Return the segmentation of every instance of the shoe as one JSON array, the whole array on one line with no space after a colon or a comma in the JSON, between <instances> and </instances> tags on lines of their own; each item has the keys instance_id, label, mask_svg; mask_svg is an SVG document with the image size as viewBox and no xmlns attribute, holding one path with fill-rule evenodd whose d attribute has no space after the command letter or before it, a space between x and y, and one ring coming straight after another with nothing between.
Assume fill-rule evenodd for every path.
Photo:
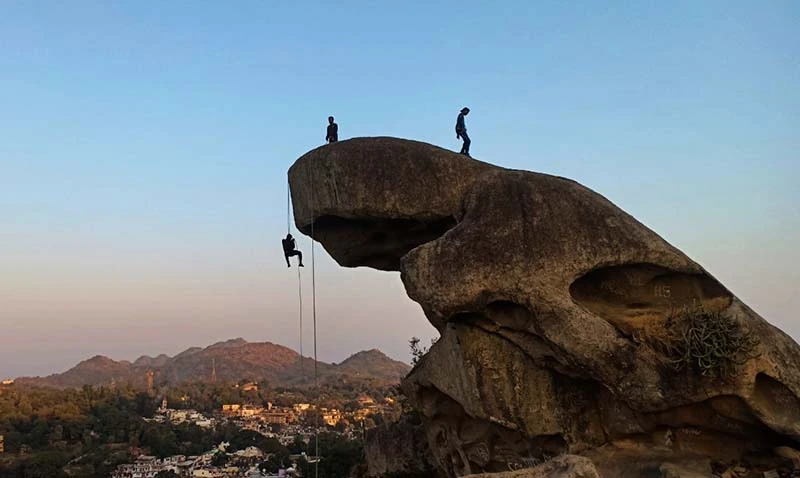
<instances>
[{"instance_id":1,"label":"shoe","mask_svg":"<svg viewBox=\"0 0 800 478\"><path fill-rule=\"evenodd\" d=\"M303 267L305 266L301 263L300 265L299 263L299 267Z\"/></svg>"}]
</instances>

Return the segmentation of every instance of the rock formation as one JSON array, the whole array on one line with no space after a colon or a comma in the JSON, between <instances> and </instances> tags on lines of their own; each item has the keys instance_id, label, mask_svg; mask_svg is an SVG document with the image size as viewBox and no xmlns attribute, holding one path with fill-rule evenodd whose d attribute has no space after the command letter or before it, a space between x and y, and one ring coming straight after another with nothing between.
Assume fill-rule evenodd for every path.
<instances>
[{"instance_id":1,"label":"rock formation","mask_svg":"<svg viewBox=\"0 0 800 478\"><path fill-rule=\"evenodd\" d=\"M479 477L484 478L599 478L598 472L593 464L589 459L580 456L564 454L559 456L540 465L513 471L466 476L465 478L475 478Z\"/></svg>"},{"instance_id":2,"label":"rock formation","mask_svg":"<svg viewBox=\"0 0 800 478\"><path fill-rule=\"evenodd\" d=\"M301 157L288 171L297 229L319 241L340 265L399 271L409 297L418 303L442 337L403 382L407 395L424 414L426 434L438 467L449 476L512 470L567 453L591 458L602 476L659 476L657 471L693 463L710 473L709 462L779 463L774 448L800 446L800 348L792 339L757 315L693 260L600 195L571 180L544 174L495 167L424 143L391 138L358 138L319 148Z\"/></svg>"},{"instance_id":3,"label":"rock formation","mask_svg":"<svg viewBox=\"0 0 800 478\"><path fill-rule=\"evenodd\" d=\"M380 477L388 475L421 478L433 478L437 475L433 457L427 444L427 439L420 418L415 414L404 414L397 422L384 423L368 432L365 445L365 454L367 458L367 476L374 477Z\"/></svg>"}]
</instances>

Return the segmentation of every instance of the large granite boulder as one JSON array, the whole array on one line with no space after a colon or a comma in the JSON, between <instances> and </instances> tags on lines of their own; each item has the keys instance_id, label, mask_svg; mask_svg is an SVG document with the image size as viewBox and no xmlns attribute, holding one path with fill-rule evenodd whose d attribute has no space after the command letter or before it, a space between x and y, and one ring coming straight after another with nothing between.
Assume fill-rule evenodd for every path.
<instances>
[{"instance_id":1,"label":"large granite boulder","mask_svg":"<svg viewBox=\"0 0 800 478\"><path fill-rule=\"evenodd\" d=\"M599 475L594 465L589 459L580 456L579 455L561 455L537 466L510 471L466 476L463 478L577 478L599 478Z\"/></svg>"},{"instance_id":2,"label":"large granite boulder","mask_svg":"<svg viewBox=\"0 0 800 478\"><path fill-rule=\"evenodd\" d=\"M366 477L382 477L386 476L416 478L433 478L437 476L436 469L420 418L414 413L402 415L399 421L389 423L385 423L369 431L367 435L364 449L367 467Z\"/></svg>"},{"instance_id":3,"label":"large granite boulder","mask_svg":"<svg viewBox=\"0 0 800 478\"><path fill-rule=\"evenodd\" d=\"M428 441L439 468L450 476L499 471L570 452L592 458L601 474L623 463L651 463L654 456L666 463L697 458L720 461L771 460L775 446L798 447L800 424L800 346L751 310L698 264L602 196L573 181L544 174L499 168L423 143L391 138L358 138L315 149L299 159L288 172L297 228L320 242L339 264L399 271L409 297L417 302L442 337L404 381L405 392L423 413Z\"/></svg>"}]
</instances>

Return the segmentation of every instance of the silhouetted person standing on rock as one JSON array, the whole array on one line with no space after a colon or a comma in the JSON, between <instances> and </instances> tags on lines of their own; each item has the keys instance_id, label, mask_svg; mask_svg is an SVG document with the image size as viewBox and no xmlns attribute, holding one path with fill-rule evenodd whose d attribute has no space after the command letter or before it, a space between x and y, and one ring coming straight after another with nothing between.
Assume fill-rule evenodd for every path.
<instances>
[{"instance_id":1,"label":"silhouetted person standing on rock","mask_svg":"<svg viewBox=\"0 0 800 478\"><path fill-rule=\"evenodd\" d=\"M334 117L329 115L328 119L329 125L327 126L326 143L333 143L338 141L338 125L334 121Z\"/></svg>"},{"instance_id":2,"label":"silhouetted person standing on rock","mask_svg":"<svg viewBox=\"0 0 800 478\"><path fill-rule=\"evenodd\" d=\"M458 116L455 128L457 139L459 138L463 139L463 145L460 154L463 154L469 157L470 156L469 151L471 141L467 133L464 117L469 114L470 110L467 106L461 109L461 110Z\"/></svg>"},{"instance_id":3,"label":"silhouetted person standing on rock","mask_svg":"<svg viewBox=\"0 0 800 478\"><path fill-rule=\"evenodd\" d=\"M282 244L287 265L287 267L291 267L290 264L289 257L298 256L299 260L299 267L304 267L302 260L302 253L298 250L296 250L296 243L294 239L291 234L287 234L286 238L282 240Z\"/></svg>"}]
</instances>

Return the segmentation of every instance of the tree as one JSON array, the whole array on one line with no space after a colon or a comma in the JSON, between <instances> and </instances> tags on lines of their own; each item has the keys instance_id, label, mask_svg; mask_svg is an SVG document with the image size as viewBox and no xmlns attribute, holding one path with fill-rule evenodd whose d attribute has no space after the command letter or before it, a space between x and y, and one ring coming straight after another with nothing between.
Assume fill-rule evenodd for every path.
<instances>
[{"instance_id":1,"label":"tree","mask_svg":"<svg viewBox=\"0 0 800 478\"><path fill-rule=\"evenodd\" d=\"M150 448L152 454L160 458L175 455L179 450L176 435L170 427L153 424L147 424L151 426L145 429L141 437L141 444Z\"/></svg>"},{"instance_id":2,"label":"tree","mask_svg":"<svg viewBox=\"0 0 800 478\"><path fill-rule=\"evenodd\" d=\"M151 418L155 413L157 409L156 401L145 393L138 393L135 398L135 410L137 414L143 417Z\"/></svg>"},{"instance_id":3,"label":"tree","mask_svg":"<svg viewBox=\"0 0 800 478\"><path fill-rule=\"evenodd\" d=\"M35 454L26 460L22 466L22 478L61 478L67 476L63 469L68 460L68 456L60 452L43 452Z\"/></svg>"},{"instance_id":4,"label":"tree","mask_svg":"<svg viewBox=\"0 0 800 478\"><path fill-rule=\"evenodd\" d=\"M229 450L233 452L246 449L248 447L253 446L258 448L263 451L267 448L271 446L270 439L255 431L251 430L240 430L230 441L230 446Z\"/></svg>"},{"instance_id":5,"label":"tree","mask_svg":"<svg viewBox=\"0 0 800 478\"><path fill-rule=\"evenodd\" d=\"M337 423L334 428L337 432L342 433L346 432L350 424L346 419L342 418Z\"/></svg>"},{"instance_id":6,"label":"tree","mask_svg":"<svg viewBox=\"0 0 800 478\"><path fill-rule=\"evenodd\" d=\"M302 435L296 435L293 442L289 446L289 451L293 454L299 454L307 451L307 444L304 439Z\"/></svg>"},{"instance_id":7,"label":"tree","mask_svg":"<svg viewBox=\"0 0 800 478\"><path fill-rule=\"evenodd\" d=\"M315 466L319 467L319 478L334 478L350 476L350 471L356 466L365 462L363 444L356 440L346 440L334 433L321 433L319 437L319 448L322 459L317 463L309 463L303 458L298 465L302 476L315 476ZM313 438L308 450L317 449Z\"/></svg>"},{"instance_id":8,"label":"tree","mask_svg":"<svg viewBox=\"0 0 800 478\"><path fill-rule=\"evenodd\" d=\"M261 450L268 454L283 453L288 454L288 449L284 446L275 438L269 437L264 442L263 440Z\"/></svg>"},{"instance_id":9,"label":"tree","mask_svg":"<svg viewBox=\"0 0 800 478\"><path fill-rule=\"evenodd\" d=\"M420 339L416 337L412 337L409 341L409 345L411 350L412 359L411 360L411 365L416 366L422 358L430 349L437 341L439 339L431 339L430 347L420 346Z\"/></svg>"},{"instance_id":10,"label":"tree","mask_svg":"<svg viewBox=\"0 0 800 478\"><path fill-rule=\"evenodd\" d=\"M221 467L226 465L229 459L226 453L221 451L219 451L212 457L211 464L216 467Z\"/></svg>"},{"instance_id":11,"label":"tree","mask_svg":"<svg viewBox=\"0 0 800 478\"><path fill-rule=\"evenodd\" d=\"M281 449L269 453L268 459L259 466L259 469L266 471L272 473L278 472L280 468L284 468L286 464L290 462L289 457L290 454L288 449L281 446Z\"/></svg>"}]
</instances>

